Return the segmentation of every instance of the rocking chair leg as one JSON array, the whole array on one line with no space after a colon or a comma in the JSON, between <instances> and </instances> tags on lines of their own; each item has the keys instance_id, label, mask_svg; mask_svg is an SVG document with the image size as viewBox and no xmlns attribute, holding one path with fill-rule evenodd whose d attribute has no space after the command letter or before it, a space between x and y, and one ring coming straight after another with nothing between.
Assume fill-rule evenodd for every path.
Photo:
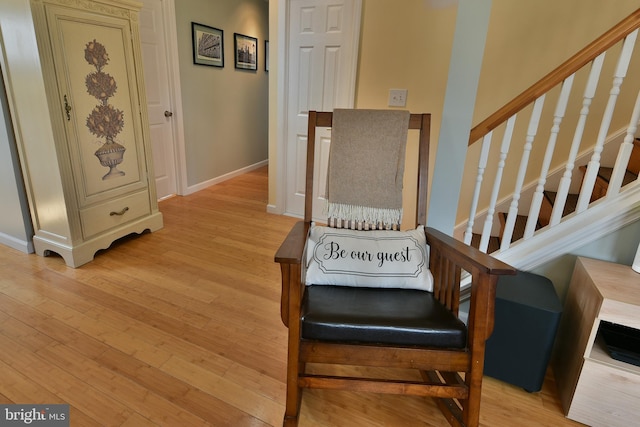
<instances>
[{"instance_id":1,"label":"rocking chair leg","mask_svg":"<svg viewBox=\"0 0 640 427\"><path fill-rule=\"evenodd\" d=\"M298 425L301 402L302 394L302 389L298 385L298 372L305 367L302 366L298 366L298 371L294 372L288 371L286 398L286 405L283 423L283 427L297 427Z\"/></svg>"},{"instance_id":2,"label":"rocking chair leg","mask_svg":"<svg viewBox=\"0 0 640 427\"><path fill-rule=\"evenodd\" d=\"M480 400L482 383L482 373L475 370L467 375L472 378L468 381L469 387L469 396L467 400L463 402L463 417L464 425L470 427L479 427Z\"/></svg>"},{"instance_id":3,"label":"rocking chair leg","mask_svg":"<svg viewBox=\"0 0 640 427\"><path fill-rule=\"evenodd\" d=\"M302 389L298 383L298 379L301 372L305 371L305 363L300 361L300 324L299 317L302 286L299 282L300 272L300 265L291 266L291 273L289 286L288 329L288 349L287 374L286 405L283 423L283 427L297 427L301 403L302 393Z\"/></svg>"},{"instance_id":4,"label":"rocking chair leg","mask_svg":"<svg viewBox=\"0 0 640 427\"><path fill-rule=\"evenodd\" d=\"M295 417L289 417L285 415L283 422L283 427L297 427L299 419L297 414Z\"/></svg>"}]
</instances>

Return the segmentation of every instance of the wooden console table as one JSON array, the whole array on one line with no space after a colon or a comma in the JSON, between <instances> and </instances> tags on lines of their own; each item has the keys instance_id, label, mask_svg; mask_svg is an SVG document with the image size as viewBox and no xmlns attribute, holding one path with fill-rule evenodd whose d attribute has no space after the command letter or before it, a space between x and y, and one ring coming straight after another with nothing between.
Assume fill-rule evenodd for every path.
<instances>
[{"instance_id":1,"label":"wooden console table","mask_svg":"<svg viewBox=\"0 0 640 427\"><path fill-rule=\"evenodd\" d=\"M640 367L612 359L607 352L599 332L600 322L606 321L640 330L640 275L628 266L586 258L578 258L569 288L559 329L554 361L554 370L561 402L568 418L593 426L625 426L636 425L640 419Z\"/></svg>"}]
</instances>

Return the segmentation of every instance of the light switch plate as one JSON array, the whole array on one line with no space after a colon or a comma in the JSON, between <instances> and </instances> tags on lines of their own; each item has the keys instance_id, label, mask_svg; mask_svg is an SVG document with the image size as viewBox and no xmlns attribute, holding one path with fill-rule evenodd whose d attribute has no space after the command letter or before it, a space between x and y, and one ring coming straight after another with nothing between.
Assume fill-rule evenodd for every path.
<instances>
[{"instance_id":1,"label":"light switch plate","mask_svg":"<svg viewBox=\"0 0 640 427\"><path fill-rule=\"evenodd\" d=\"M391 107L405 107L406 105L407 93L407 89L389 89L389 100L388 105Z\"/></svg>"}]
</instances>

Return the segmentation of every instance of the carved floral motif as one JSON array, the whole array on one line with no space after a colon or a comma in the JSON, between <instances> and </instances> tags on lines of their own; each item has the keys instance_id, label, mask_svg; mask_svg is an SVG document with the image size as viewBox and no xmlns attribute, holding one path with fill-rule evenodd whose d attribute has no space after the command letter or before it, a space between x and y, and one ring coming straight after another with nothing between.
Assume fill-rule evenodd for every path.
<instances>
[{"instance_id":1,"label":"carved floral motif","mask_svg":"<svg viewBox=\"0 0 640 427\"><path fill-rule=\"evenodd\" d=\"M97 70L88 74L85 79L85 83L88 93L100 101L100 104L95 107L87 117L86 126L93 135L106 140L102 147L95 152L102 165L111 169L102 179L106 179L124 175L125 173L117 169L117 165L122 162L125 148L114 140L116 136L124 127L124 112L108 103L109 98L115 95L117 88L116 80L102 69L109 64L109 57L104 45L94 40L85 44L84 59Z\"/></svg>"}]
</instances>

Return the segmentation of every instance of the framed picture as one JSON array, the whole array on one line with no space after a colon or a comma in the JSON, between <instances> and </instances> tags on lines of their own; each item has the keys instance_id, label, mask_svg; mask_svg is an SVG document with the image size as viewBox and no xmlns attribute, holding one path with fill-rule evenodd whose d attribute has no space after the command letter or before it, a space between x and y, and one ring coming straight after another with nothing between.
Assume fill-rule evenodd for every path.
<instances>
[{"instance_id":1,"label":"framed picture","mask_svg":"<svg viewBox=\"0 0 640 427\"><path fill-rule=\"evenodd\" d=\"M193 56L193 60L194 64L220 67L224 67L224 55L223 30L192 22Z\"/></svg>"},{"instance_id":2,"label":"framed picture","mask_svg":"<svg viewBox=\"0 0 640 427\"><path fill-rule=\"evenodd\" d=\"M265 71L269 72L269 42L267 39L265 42Z\"/></svg>"},{"instance_id":3,"label":"framed picture","mask_svg":"<svg viewBox=\"0 0 640 427\"><path fill-rule=\"evenodd\" d=\"M236 69L257 70L258 54L257 38L247 36L242 34L234 33L235 66Z\"/></svg>"}]
</instances>

